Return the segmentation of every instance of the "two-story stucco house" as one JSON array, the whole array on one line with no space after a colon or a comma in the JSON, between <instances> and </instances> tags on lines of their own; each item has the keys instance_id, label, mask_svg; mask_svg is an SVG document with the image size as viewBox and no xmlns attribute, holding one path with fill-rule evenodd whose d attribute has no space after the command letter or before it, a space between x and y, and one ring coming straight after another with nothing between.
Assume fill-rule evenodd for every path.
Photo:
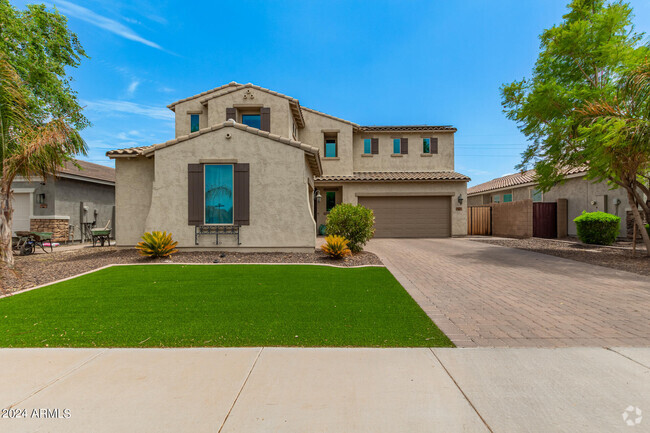
<instances>
[{"instance_id":1,"label":"two-story stucco house","mask_svg":"<svg viewBox=\"0 0 650 433\"><path fill-rule=\"evenodd\" d=\"M454 128L446 126L363 126L301 106L298 100L258 86L234 82L176 102L168 106L175 114L175 138L162 144L109 151L107 155L116 161L116 238L119 246L133 246L145 231L160 230L172 232L180 247L237 249L243 251L314 251L318 227L325 223L328 212L338 203L361 204L375 211L377 237L446 237L466 234L466 209L463 203L469 178L454 171Z\"/></svg>"}]
</instances>

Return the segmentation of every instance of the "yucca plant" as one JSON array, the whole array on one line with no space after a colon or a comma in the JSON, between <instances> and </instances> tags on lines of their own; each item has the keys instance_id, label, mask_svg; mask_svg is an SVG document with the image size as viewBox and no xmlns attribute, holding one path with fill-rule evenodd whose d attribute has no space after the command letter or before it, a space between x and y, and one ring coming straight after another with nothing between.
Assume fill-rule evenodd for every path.
<instances>
[{"instance_id":1,"label":"yucca plant","mask_svg":"<svg viewBox=\"0 0 650 433\"><path fill-rule=\"evenodd\" d=\"M159 231L154 231L152 232L146 232L141 238L144 240L140 242L135 247L141 255L154 258L163 257L167 257L179 250L175 248L179 242L173 241L171 233L167 234L166 231L161 232Z\"/></svg>"},{"instance_id":2,"label":"yucca plant","mask_svg":"<svg viewBox=\"0 0 650 433\"><path fill-rule=\"evenodd\" d=\"M351 251L347 244L350 242L343 237L338 235L330 235L325 238L326 242L321 248L326 254L332 258L337 259L342 259L347 256L351 255Z\"/></svg>"}]
</instances>

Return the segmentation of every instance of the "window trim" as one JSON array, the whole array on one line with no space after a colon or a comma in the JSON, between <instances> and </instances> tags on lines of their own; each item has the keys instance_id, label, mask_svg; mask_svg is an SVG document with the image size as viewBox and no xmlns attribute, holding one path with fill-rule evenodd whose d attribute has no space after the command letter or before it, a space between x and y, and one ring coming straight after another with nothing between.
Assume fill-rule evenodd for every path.
<instances>
[{"instance_id":1,"label":"window trim","mask_svg":"<svg viewBox=\"0 0 650 433\"><path fill-rule=\"evenodd\" d=\"M235 183L235 163L231 164L203 164L203 225L210 226L233 226L235 223ZM205 179L207 171L206 168L208 166L230 166L232 173L232 207L233 211L231 223L206 223L206 211L207 209L205 197L206 191L206 179Z\"/></svg>"},{"instance_id":2,"label":"window trim","mask_svg":"<svg viewBox=\"0 0 650 433\"><path fill-rule=\"evenodd\" d=\"M501 195L500 194L496 194L491 196L491 202L494 203L498 203L502 202L500 200Z\"/></svg>"},{"instance_id":3,"label":"window trim","mask_svg":"<svg viewBox=\"0 0 650 433\"><path fill-rule=\"evenodd\" d=\"M200 130L200 114L196 113L191 113L190 116L190 133L197 132ZM195 130L192 129L192 121L195 116L196 116L197 121L196 125L197 129Z\"/></svg>"}]
</instances>

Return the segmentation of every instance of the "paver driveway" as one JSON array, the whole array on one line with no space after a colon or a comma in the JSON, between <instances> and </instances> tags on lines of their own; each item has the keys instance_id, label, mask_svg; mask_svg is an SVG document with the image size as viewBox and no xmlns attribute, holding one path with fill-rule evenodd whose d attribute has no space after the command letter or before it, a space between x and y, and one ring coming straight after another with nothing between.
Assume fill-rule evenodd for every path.
<instances>
[{"instance_id":1,"label":"paver driveway","mask_svg":"<svg viewBox=\"0 0 650 433\"><path fill-rule=\"evenodd\" d=\"M650 281L644 276L542 254L476 242L469 239L373 239L366 248L377 254L396 277L441 329L460 347L485 346L542 347L587 346L650 346Z\"/></svg>"}]
</instances>

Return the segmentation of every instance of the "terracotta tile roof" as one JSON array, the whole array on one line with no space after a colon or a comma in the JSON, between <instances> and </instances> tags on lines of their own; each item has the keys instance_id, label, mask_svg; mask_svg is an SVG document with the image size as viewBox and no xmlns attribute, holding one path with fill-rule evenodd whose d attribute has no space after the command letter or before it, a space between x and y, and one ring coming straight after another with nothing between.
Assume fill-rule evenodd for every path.
<instances>
[{"instance_id":1,"label":"terracotta tile roof","mask_svg":"<svg viewBox=\"0 0 650 433\"><path fill-rule=\"evenodd\" d=\"M202 92L198 94L188 97L182 99L174 102L166 106L171 110L174 111L174 107L178 104L184 102L200 97L205 96L224 89L230 87L240 87L244 85L233 81L227 84L217 87L207 91Z\"/></svg>"},{"instance_id":2,"label":"terracotta tile roof","mask_svg":"<svg viewBox=\"0 0 650 433\"><path fill-rule=\"evenodd\" d=\"M308 158L310 166L316 175L322 174L322 168L318 148L293 140L255 128L229 120L211 127L205 128L187 135L181 136L163 143L156 144L149 146L137 147L113 150L106 152L107 156L113 158L124 156L149 156L157 150L171 146L220 129L230 127L238 129L295 147L304 151Z\"/></svg>"},{"instance_id":3,"label":"terracotta tile roof","mask_svg":"<svg viewBox=\"0 0 650 433\"><path fill-rule=\"evenodd\" d=\"M535 177L536 175L535 169L508 175L468 188L467 193L469 195L484 193L485 192L518 186L526 184L532 184L536 183ZM584 167L578 167L576 168L572 168L565 171L565 176L567 176L584 173L588 170Z\"/></svg>"},{"instance_id":4,"label":"terracotta tile roof","mask_svg":"<svg viewBox=\"0 0 650 433\"><path fill-rule=\"evenodd\" d=\"M77 168L72 161L66 161L64 168L59 169L58 173L65 175L65 174L110 182L115 182L115 169L110 167L79 160L75 161L82 169Z\"/></svg>"},{"instance_id":5,"label":"terracotta tile roof","mask_svg":"<svg viewBox=\"0 0 650 433\"><path fill-rule=\"evenodd\" d=\"M314 109L309 108L305 107L301 107L305 110L313 113L319 115L335 120L346 123L350 124L355 127L359 128L359 125L353 122L340 118L321 112Z\"/></svg>"},{"instance_id":6,"label":"terracotta tile roof","mask_svg":"<svg viewBox=\"0 0 650 433\"><path fill-rule=\"evenodd\" d=\"M443 131L456 132L457 128L447 125L396 125L394 126L360 126L356 129L360 132L402 132L421 131L425 132L432 131Z\"/></svg>"},{"instance_id":7,"label":"terracotta tile roof","mask_svg":"<svg viewBox=\"0 0 650 433\"><path fill-rule=\"evenodd\" d=\"M130 155L135 156L142 155L144 151L153 148L154 145L148 145L150 146L145 146L126 148L111 150L105 154L110 157L113 156L128 156Z\"/></svg>"},{"instance_id":8,"label":"terracotta tile roof","mask_svg":"<svg viewBox=\"0 0 650 433\"><path fill-rule=\"evenodd\" d=\"M463 181L468 181L472 179L462 174L452 171L439 171L437 172L356 172L352 175L328 175L315 178L315 181L324 182L322 181L341 182L356 182L379 181L425 181L440 180Z\"/></svg>"}]
</instances>

